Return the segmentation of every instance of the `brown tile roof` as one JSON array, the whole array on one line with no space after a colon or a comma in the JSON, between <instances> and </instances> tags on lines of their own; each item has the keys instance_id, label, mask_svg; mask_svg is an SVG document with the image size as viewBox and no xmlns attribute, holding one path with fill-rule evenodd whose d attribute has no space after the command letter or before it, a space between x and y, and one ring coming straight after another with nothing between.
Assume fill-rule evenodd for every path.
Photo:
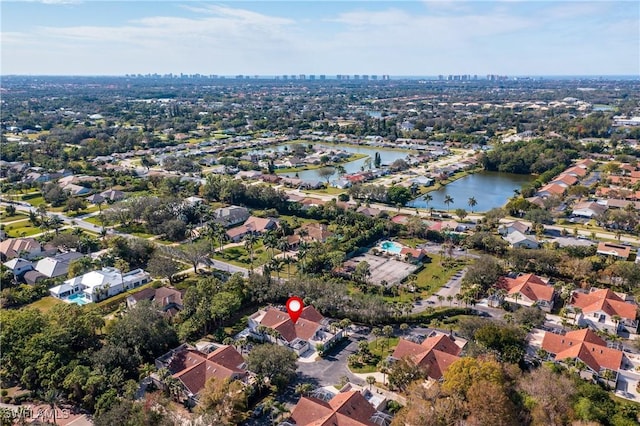
<instances>
[{"instance_id":1,"label":"brown tile roof","mask_svg":"<svg viewBox=\"0 0 640 426\"><path fill-rule=\"evenodd\" d=\"M539 189L537 193L544 192L548 192L557 195L562 195L565 191L566 188L558 184L547 184Z\"/></svg>"},{"instance_id":2,"label":"brown tile roof","mask_svg":"<svg viewBox=\"0 0 640 426\"><path fill-rule=\"evenodd\" d=\"M196 395L201 391L207 380L213 377L220 379L235 378L245 376L247 371L242 368L244 360L240 354L231 346L222 346L215 351L207 355L196 350L187 349L174 355L168 367L169 371L173 373L173 376L181 380L188 392Z\"/></svg>"},{"instance_id":3,"label":"brown tile roof","mask_svg":"<svg viewBox=\"0 0 640 426\"><path fill-rule=\"evenodd\" d=\"M572 175L563 173L563 174L558 175L553 181L554 182L561 182L565 184L570 186L576 184L574 183L578 182L578 178Z\"/></svg>"},{"instance_id":4,"label":"brown tile roof","mask_svg":"<svg viewBox=\"0 0 640 426\"><path fill-rule=\"evenodd\" d=\"M401 251L400 252L401 255L410 255L414 258L416 259L420 259L424 254L424 252L420 249L416 249L408 247L402 247Z\"/></svg>"},{"instance_id":5,"label":"brown tile roof","mask_svg":"<svg viewBox=\"0 0 640 426\"><path fill-rule=\"evenodd\" d=\"M587 174L587 171L583 168L578 166L574 166L569 168L563 173L570 174L574 174L578 176L583 177Z\"/></svg>"},{"instance_id":6,"label":"brown tile roof","mask_svg":"<svg viewBox=\"0 0 640 426\"><path fill-rule=\"evenodd\" d=\"M524 274L514 279L506 277L503 277L499 280L498 287L505 289L509 295L519 293L531 300L536 301L540 300L551 301L554 295L554 288L546 283L543 279L536 275L532 274Z\"/></svg>"},{"instance_id":7,"label":"brown tile roof","mask_svg":"<svg viewBox=\"0 0 640 426\"><path fill-rule=\"evenodd\" d=\"M302 226L300 229L306 231L307 235L304 239L309 239L315 241L324 242L333 235L333 232L329 231L327 224L315 223L309 223Z\"/></svg>"},{"instance_id":8,"label":"brown tile roof","mask_svg":"<svg viewBox=\"0 0 640 426\"><path fill-rule=\"evenodd\" d=\"M448 335L440 334L439 335L427 338L420 345L401 338L393 354L393 358L400 359L407 357L411 358L416 364L427 368L427 373L429 377L438 380L442 377L447 368L454 362L459 359L459 355L461 350Z\"/></svg>"},{"instance_id":9,"label":"brown tile roof","mask_svg":"<svg viewBox=\"0 0 640 426\"><path fill-rule=\"evenodd\" d=\"M610 316L617 315L624 319L635 320L637 315L637 305L626 302L612 291L609 289L600 289L587 294L580 292L573 293L570 305L581 308L583 313L589 313L601 311Z\"/></svg>"},{"instance_id":10,"label":"brown tile roof","mask_svg":"<svg viewBox=\"0 0 640 426\"><path fill-rule=\"evenodd\" d=\"M0 252L8 258L8 259L18 257L20 256L21 252L34 252L41 251L43 246L33 238L14 238L12 239L8 239L0 243Z\"/></svg>"},{"instance_id":11,"label":"brown tile roof","mask_svg":"<svg viewBox=\"0 0 640 426\"><path fill-rule=\"evenodd\" d=\"M252 231L261 233L265 231L274 227L275 223L274 219L268 218L261 218L253 216L250 216L243 225L247 228Z\"/></svg>"},{"instance_id":12,"label":"brown tile roof","mask_svg":"<svg viewBox=\"0 0 640 426\"><path fill-rule=\"evenodd\" d=\"M182 298L184 294L184 291L180 291L173 288L161 287L155 290L154 302L159 306L163 307L173 303L179 305L183 305L183 301Z\"/></svg>"},{"instance_id":13,"label":"brown tile roof","mask_svg":"<svg viewBox=\"0 0 640 426\"><path fill-rule=\"evenodd\" d=\"M294 324L287 313L275 308L268 309L261 321L260 324L278 331L286 342L291 342L297 338L304 340L310 340L321 326L321 322L324 318L313 306L306 306L303 310L298 321Z\"/></svg>"},{"instance_id":14,"label":"brown tile roof","mask_svg":"<svg viewBox=\"0 0 640 426\"><path fill-rule=\"evenodd\" d=\"M405 215L397 215L392 218L391 217L392 222L399 224L406 224L409 218L409 216Z\"/></svg>"},{"instance_id":15,"label":"brown tile roof","mask_svg":"<svg viewBox=\"0 0 640 426\"><path fill-rule=\"evenodd\" d=\"M370 403L357 391L349 391L337 395L327 402L311 397L302 397L292 411L291 418L297 426L372 426L376 424L370 420L376 411Z\"/></svg>"},{"instance_id":16,"label":"brown tile roof","mask_svg":"<svg viewBox=\"0 0 640 426\"><path fill-rule=\"evenodd\" d=\"M555 355L555 359L559 361L565 359L579 359L590 367L593 371L598 372L603 368L616 371L621 367L623 352L607 347L606 342L589 329L585 329L569 332L565 336L553 333L546 332L543 339L542 348L548 352Z\"/></svg>"},{"instance_id":17,"label":"brown tile roof","mask_svg":"<svg viewBox=\"0 0 640 426\"><path fill-rule=\"evenodd\" d=\"M620 258L627 259L631 252L631 248L628 246L621 245L605 242L599 242L597 249L597 253L602 254L608 255L612 255Z\"/></svg>"}]
</instances>

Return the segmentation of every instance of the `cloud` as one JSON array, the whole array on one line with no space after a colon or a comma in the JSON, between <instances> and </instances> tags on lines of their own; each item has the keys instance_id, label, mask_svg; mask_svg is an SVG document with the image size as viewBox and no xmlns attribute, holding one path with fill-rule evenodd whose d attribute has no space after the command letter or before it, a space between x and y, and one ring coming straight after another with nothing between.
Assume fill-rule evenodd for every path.
<instances>
[{"instance_id":1,"label":"cloud","mask_svg":"<svg viewBox=\"0 0 640 426\"><path fill-rule=\"evenodd\" d=\"M624 7L612 8L618 15L609 13L610 4L488 2L481 5L469 2L444 1L433 9L431 1L424 7L411 3L384 3L354 2L335 5L319 18L299 7L295 12L261 13L249 8L203 3L163 3L162 13L152 13L111 25L72 24L48 24L2 34L3 62L11 70L36 66L29 58L39 57L38 65L70 74L82 73L111 74L135 72L198 72L221 74L345 73L428 74L469 72L481 74L486 71L509 74L548 73L589 73L587 59L594 57L592 68L608 66L612 71L622 64L615 58L621 54L608 47L623 34L628 38L638 21L623 13ZM580 52L581 70L572 61L573 51ZM113 17L128 16L124 3ZM91 2L85 2L82 7L91 8ZM626 55L638 61L638 55Z\"/></svg>"}]
</instances>

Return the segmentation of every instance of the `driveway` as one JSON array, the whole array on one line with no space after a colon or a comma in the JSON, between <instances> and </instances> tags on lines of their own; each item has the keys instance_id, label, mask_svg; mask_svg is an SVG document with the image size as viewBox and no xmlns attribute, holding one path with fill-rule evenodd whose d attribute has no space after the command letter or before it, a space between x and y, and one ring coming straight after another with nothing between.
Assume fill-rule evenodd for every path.
<instances>
[{"instance_id":1,"label":"driveway","mask_svg":"<svg viewBox=\"0 0 640 426\"><path fill-rule=\"evenodd\" d=\"M315 362L309 363L298 363L298 376L295 383L309 382L317 387L330 386L338 384L343 376L348 377L351 382L364 385L365 381L352 374L347 367L347 357L357 351L358 339L366 339L364 335L355 334L333 348L329 354Z\"/></svg>"}]
</instances>

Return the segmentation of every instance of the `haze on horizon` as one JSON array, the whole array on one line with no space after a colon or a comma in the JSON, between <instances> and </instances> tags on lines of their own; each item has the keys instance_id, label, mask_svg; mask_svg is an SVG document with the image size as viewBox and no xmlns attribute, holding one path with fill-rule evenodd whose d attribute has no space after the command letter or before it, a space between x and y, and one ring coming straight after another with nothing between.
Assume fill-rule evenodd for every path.
<instances>
[{"instance_id":1,"label":"haze on horizon","mask_svg":"<svg viewBox=\"0 0 640 426\"><path fill-rule=\"evenodd\" d=\"M107 1L43 0L41 1L1 1L1 75L113 75L159 73L193 73L226 75L343 74L436 75L440 74L563 75L613 75L640 76L640 9L634 1L498 1L482 2L450 1L248 1L207 2L185 1Z\"/></svg>"}]
</instances>

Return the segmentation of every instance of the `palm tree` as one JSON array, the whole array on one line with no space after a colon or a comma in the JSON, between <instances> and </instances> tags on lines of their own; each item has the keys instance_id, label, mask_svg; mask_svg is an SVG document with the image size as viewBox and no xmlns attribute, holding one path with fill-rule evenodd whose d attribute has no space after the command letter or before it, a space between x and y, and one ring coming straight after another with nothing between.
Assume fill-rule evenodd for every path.
<instances>
[{"instance_id":1,"label":"palm tree","mask_svg":"<svg viewBox=\"0 0 640 426\"><path fill-rule=\"evenodd\" d=\"M378 366L379 371L383 374L383 384L387 385L386 384L386 375L389 371L390 367L389 361L386 359L382 359L378 365Z\"/></svg>"},{"instance_id":2,"label":"palm tree","mask_svg":"<svg viewBox=\"0 0 640 426\"><path fill-rule=\"evenodd\" d=\"M454 298L452 295L447 295L449 296L446 296L447 301L450 303L450 307L452 304L452 302Z\"/></svg>"},{"instance_id":3,"label":"palm tree","mask_svg":"<svg viewBox=\"0 0 640 426\"><path fill-rule=\"evenodd\" d=\"M49 406L53 415L53 424L57 424L56 419L56 414L57 408L61 399L61 393L55 389L51 389L45 393L44 398L44 402L46 402Z\"/></svg>"},{"instance_id":4,"label":"palm tree","mask_svg":"<svg viewBox=\"0 0 640 426\"><path fill-rule=\"evenodd\" d=\"M473 212L474 207L477 205L477 200L473 196L468 199L468 204L471 209L472 214Z\"/></svg>"},{"instance_id":5,"label":"palm tree","mask_svg":"<svg viewBox=\"0 0 640 426\"><path fill-rule=\"evenodd\" d=\"M430 202L433 201L433 196L430 194L428 193L424 195L423 198L425 200L425 204L427 205L428 208Z\"/></svg>"},{"instance_id":6,"label":"palm tree","mask_svg":"<svg viewBox=\"0 0 640 426\"><path fill-rule=\"evenodd\" d=\"M252 273L253 272L254 262L254 247L257 240L256 236L251 233L248 233L244 238L245 243L244 244L245 249L249 252L250 256L250 271L248 272Z\"/></svg>"},{"instance_id":7,"label":"palm tree","mask_svg":"<svg viewBox=\"0 0 640 426\"><path fill-rule=\"evenodd\" d=\"M276 235L273 231L269 231L264 235L263 239L263 243L265 247L271 250L271 258L273 259L275 255L275 248L276 248L278 244L278 240Z\"/></svg>"},{"instance_id":8,"label":"palm tree","mask_svg":"<svg viewBox=\"0 0 640 426\"><path fill-rule=\"evenodd\" d=\"M449 210L449 205L453 203L454 201L454 200L450 195L446 195L443 202L447 205L447 210Z\"/></svg>"},{"instance_id":9,"label":"palm tree","mask_svg":"<svg viewBox=\"0 0 640 426\"><path fill-rule=\"evenodd\" d=\"M368 376L366 377L366 381L369 385L371 391L371 389L373 384L375 384L376 380L374 376Z\"/></svg>"}]
</instances>

